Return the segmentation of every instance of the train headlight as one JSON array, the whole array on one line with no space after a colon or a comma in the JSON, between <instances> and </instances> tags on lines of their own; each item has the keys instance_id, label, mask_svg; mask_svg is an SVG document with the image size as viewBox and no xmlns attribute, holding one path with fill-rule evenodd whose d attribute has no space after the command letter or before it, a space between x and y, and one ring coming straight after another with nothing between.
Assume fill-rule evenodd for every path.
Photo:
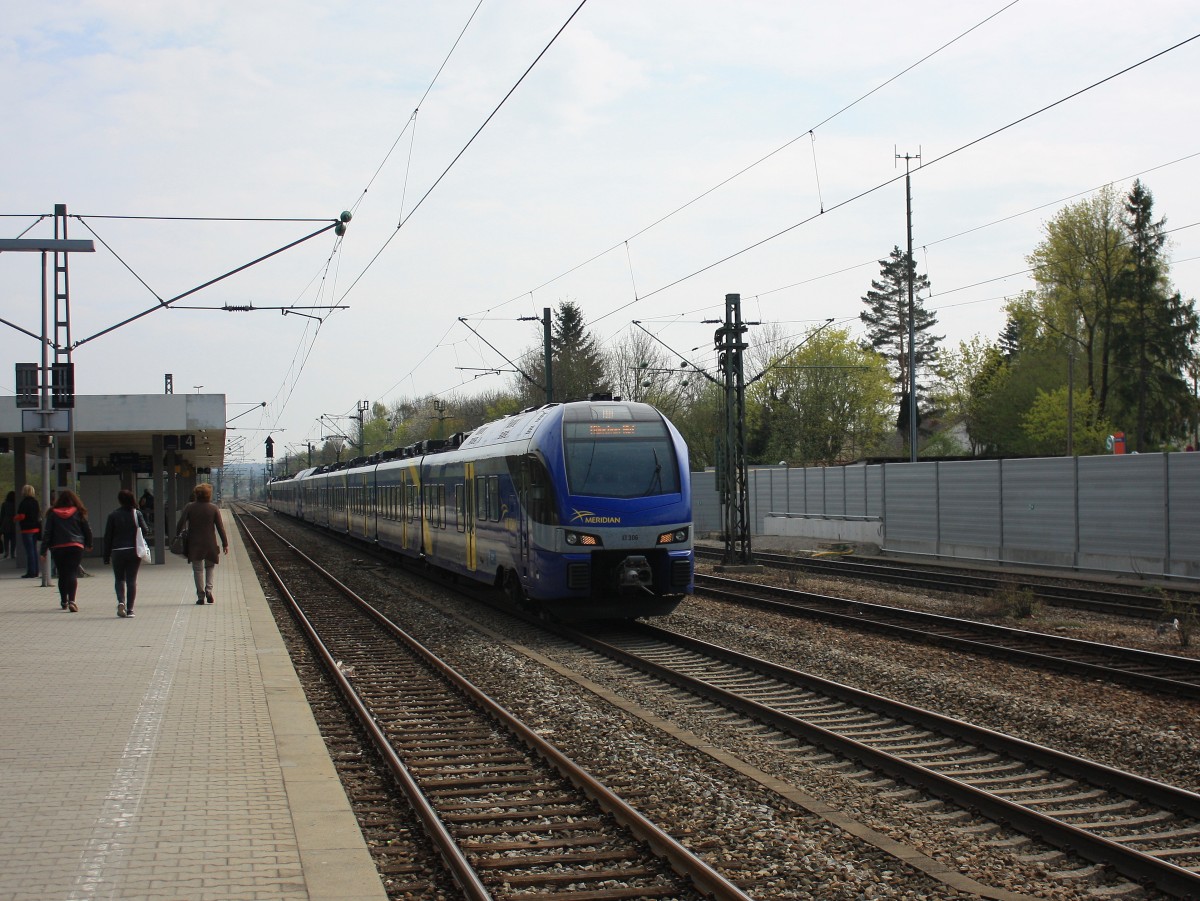
<instances>
[{"instance_id":1,"label":"train headlight","mask_svg":"<svg viewBox=\"0 0 1200 901\"><path fill-rule=\"evenodd\" d=\"M602 541L599 536L586 533L582 533L571 531L565 531L565 540L568 545L575 546L597 547L602 546Z\"/></svg>"},{"instance_id":2,"label":"train headlight","mask_svg":"<svg viewBox=\"0 0 1200 901\"><path fill-rule=\"evenodd\" d=\"M663 533L659 535L656 543L660 545L686 542L688 538L689 532L688 528L683 528Z\"/></svg>"}]
</instances>

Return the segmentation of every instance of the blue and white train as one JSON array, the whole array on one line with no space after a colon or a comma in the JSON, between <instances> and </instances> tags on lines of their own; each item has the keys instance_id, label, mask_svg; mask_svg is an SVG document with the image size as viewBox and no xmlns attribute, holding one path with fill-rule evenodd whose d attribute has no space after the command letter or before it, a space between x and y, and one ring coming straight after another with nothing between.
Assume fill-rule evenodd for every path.
<instances>
[{"instance_id":1,"label":"blue and white train","mask_svg":"<svg viewBox=\"0 0 1200 901\"><path fill-rule=\"evenodd\" d=\"M309 469L268 484L268 501L271 508L471 579L503 588L509 596L566 618L631 617L669 614L692 589L694 558L687 445L670 422L652 406L631 402L593 400L535 407L444 441L429 441L341 466Z\"/></svg>"}]
</instances>

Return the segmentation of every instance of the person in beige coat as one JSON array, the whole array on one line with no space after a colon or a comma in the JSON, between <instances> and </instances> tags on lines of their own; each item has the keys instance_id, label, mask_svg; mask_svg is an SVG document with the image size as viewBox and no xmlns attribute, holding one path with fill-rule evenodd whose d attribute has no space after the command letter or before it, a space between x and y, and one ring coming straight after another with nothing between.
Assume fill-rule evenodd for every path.
<instances>
[{"instance_id":1,"label":"person in beige coat","mask_svg":"<svg viewBox=\"0 0 1200 901\"><path fill-rule=\"evenodd\" d=\"M211 502L212 486L203 482L195 487L195 500L187 504L182 511L176 529L176 536L186 527L188 531L188 559L192 566L198 605L214 604L213 589L214 567L219 563L221 551L228 555L228 538L222 521L220 509ZM220 549L217 543L218 535L220 539Z\"/></svg>"}]
</instances>

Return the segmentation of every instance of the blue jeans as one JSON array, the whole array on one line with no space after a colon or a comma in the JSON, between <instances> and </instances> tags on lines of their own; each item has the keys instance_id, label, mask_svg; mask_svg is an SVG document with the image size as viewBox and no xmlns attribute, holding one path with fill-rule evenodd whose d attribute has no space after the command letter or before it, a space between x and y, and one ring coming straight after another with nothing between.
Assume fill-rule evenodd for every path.
<instances>
[{"instance_id":1,"label":"blue jeans","mask_svg":"<svg viewBox=\"0 0 1200 901\"><path fill-rule=\"evenodd\" d=\"M38 551L37 547L39 538L39 534L34 532L22 532L21 537L26 558L26 563L27 575L32 577L39 575Z\"/></svg>"}]
</instances>

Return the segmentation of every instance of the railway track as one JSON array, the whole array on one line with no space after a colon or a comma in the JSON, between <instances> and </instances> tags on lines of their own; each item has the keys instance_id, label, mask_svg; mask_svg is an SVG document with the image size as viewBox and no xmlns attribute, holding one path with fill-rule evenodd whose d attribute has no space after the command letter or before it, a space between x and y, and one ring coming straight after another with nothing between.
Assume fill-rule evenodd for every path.
<instances>
[{"instance_id":1,"label":"railway track","mask_svg":"<svg viewBox=\"0 0 1200 901\"><path fill-rule=\"evenodd\" d=\"M238 522L305 631L308 638L400 786L464 897L473 899L535 897L539 899L700 898L748 900L748 896L545 741L255 517L241 515Z\"/></svg>"},{"instance_id":2,"label":"railway track","mask_svg":"<svg viewBox=\"0 0 1200 901\"><path fill-rule=\"evenodd\" d=\"M754 561L774 568L913 587L931 591L992 596L1017 586L1031 591L1035 599L1045 604L1129 617L1157 620L1164 616L1164 595L1151 591L1130 592L1068 584L1029 574L998 574L983 572L950 572L892 561L887 563L870 562L843 556L818 558L772 553L755 552ZM1194 615L1200 610L1193 592L1171 592L1172 603ZM698 546L694 549L697 559L720 560L723 553L718 549Z\"/></svg>"},{"instance_id":3,"label":"railway track","mask_svg":"<svg viewBox=\"0 0 1200 901\"><path fill-rule=\"evenodd\" d=\"M853 761L1038 838L1178 897L1200 897L1200 795L865 692L651 626L636 624L586 635L567 628L557 629L564 638L677 688L682 706L694 706L696 696L748 720L747 727L767 725L777 736L761 735L765 741L801 741L792 753L809 758L811 766L837 767Z\"/></svg>"},{"instance_id":4,"label":"railway track","mask_svg":"<svg viewBox=\"0 0 1200 901\"><path fill-rule=\"evenodd\" d=\"M1200 700L1200 660L1045 634L923 612L727 578L695 574L696 594L794 616L805 616L839 625L996 657L1009 661L1130 685L1156 692Z\"/></svg>"}]
</instances>

